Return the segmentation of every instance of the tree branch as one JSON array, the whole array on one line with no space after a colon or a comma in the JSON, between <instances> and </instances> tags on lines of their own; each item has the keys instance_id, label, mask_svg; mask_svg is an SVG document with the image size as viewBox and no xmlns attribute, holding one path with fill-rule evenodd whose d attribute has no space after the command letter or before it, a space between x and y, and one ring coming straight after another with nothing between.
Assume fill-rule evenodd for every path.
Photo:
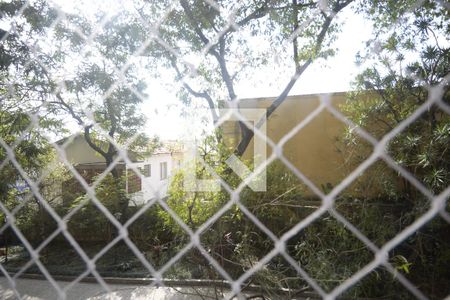
<instances>
[{"instance_id":1,"label":"tree branch","mask_svg":"<svg viewBox=\"0 0 450 300\"><path fill-rule=\"evenodd\" d=\"M209 39L207 38L201 29L198 25L198 21L195 18L189 4L186 0L180 0L180 3L189 20L189 21L195 32L198 36L204 45L206 45L210 43ZM217 54L215 50L211 47L208 52L213 55L216 53Z\"/></svg>"},{"instance_id":2,"label":"tree branch","mask_svg":"<svg viewBox=\"0 0 450 300\"><path fill-rule=\"evenodd\" d=\"M334 14L325 18L325 22L323 24L321 30L318 35L314 49L313 53L309 59L301 65L300 65L298 61L298 56L294 54L294 63L296 66L295 72L285 87L282 92L267 109L265 117L260 119L255 125L256 128L260 128L262 125L271 115L284 101L293 87L300 77L309 66L312 62L314 58L318 55L322 46L325 36L327 32L330 27L335 14L341 10L354 0L349 0L342 3L338 2L333 10ZM254 135L254 132L250 130L249 135L241 140L236 149L234 153L238 156L242 156L250 143L250 142ZM296 37L293 40L293 46L296 50ZM293 5L297 2L294 0Z\"/></svg>"},{"instance_id":3,"label":"tree branch","mask_svg":"<svg viewBox=\"0 0 450 300\"><path fill-rule=\"evenodd\" d=\"M205 99L207 102L210 109L214 124L215 126L217 123L219 118L217 114L215 105L213 100L209 94L205 91L199 92L200 91L195 91L188 83L183 80L182 83L184 88L191 94L196 97ZM171 60L172 67L173 67L176 72L178 77L182 78L182 76L181 72L176 64L175 60Z\"/></svg>"},{"instance_id":4,"label":"tree branch","mask_svg":"<svg viewBox=\"0 0 450 300\"><path fill-rule=\"evenodd\" d=\"M94 125L89 125L84 127L84 136L86 141L90 147L100 154L107 160L111 157L108 156L108 153L106 152L94 143L92 139L90 134L91 134L90 130L93 126Z\"/></svg>"}]
</instances>

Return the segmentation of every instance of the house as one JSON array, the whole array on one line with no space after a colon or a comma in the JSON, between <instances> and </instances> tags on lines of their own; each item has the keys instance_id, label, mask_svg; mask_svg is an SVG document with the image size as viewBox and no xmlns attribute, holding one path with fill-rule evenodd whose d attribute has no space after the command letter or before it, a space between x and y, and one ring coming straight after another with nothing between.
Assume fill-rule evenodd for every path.
<instances>
[{"instance_id":1,"label":"house","mask_svg":"<svg viewBox=\"0 0 450 300\"><path fill-rule=\"evenodd\" d=\"M151 156L149 156L140 161L135 162L126 166L127 170L127 174L133 174L137 175L127 180L127 190L131 189L136 192L131 194L131 205L140 205L145 203L157 196L163 198L167 196L167 192L171 177L174 173L174 171L181 167L183 156L183 148L174 142L166 142L159 148L154 151ZM140 186L140 190L130 186L136 184L136 180ZM135 169L139 170L140 175L135 173Z\"/></svg>"},{"instance_id":2,"label":"house","mask_svg":"<svg viewBox=\"0 0 450 300\"><path fill-rule=\"evenodd\" d=\"M170 177L173 173L173 169L179 166L183 155L182 148L177 146L175 142L168 142L154 151L152 155L141 159L137 154L131 151L127 152L128 162L121 159L117 162L116 167L120 174L126 174L126 190L132 200L130 205L137 205L142 204L151 199L157 194L161 197L166 197ZM64 145L64 152L68 161L86 181L89 185L93 182L95 177L105 171L106 167L106 163L104 158L89 146L85 139L83 134L76 134L70 137L62 139L56 142L59 146ZM74 177L64 183L62 191L63 198L73 198L73 194L80 194L84 193L84 189L75 177Z\"/></svg>"},{"instance_id":3,"label":"house","mask_svg":"<svg viewBox=\"0 0 450 300\"><path fill-rule=\"evenodd\" d=\"M64 138L56 142L57 145L64 148L66 158L75 168L81 175L88 175L88 173L93 173L98 174L105 169L105 159L101 155L91 148L85 139L83 134L75 134L69 137ZM137 161L138 154L128 150L127 156L130 161ZM125 163L123 159L120 159L115 167L120 171L125 170Z\"/></svg>"}]
</instances>

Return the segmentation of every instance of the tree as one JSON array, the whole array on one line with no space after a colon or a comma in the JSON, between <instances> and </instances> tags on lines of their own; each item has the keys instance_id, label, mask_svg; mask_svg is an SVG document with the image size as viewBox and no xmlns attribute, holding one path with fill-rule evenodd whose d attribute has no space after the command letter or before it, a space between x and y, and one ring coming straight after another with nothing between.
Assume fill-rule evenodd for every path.
<instances>
[{"instance_id":1,"label":"tree","mask_svg":"<svg viewBox=\"0 0 450 300\"><path fill-rule=\"evenodd\" d=\"M1 16L0 21L6 24L13 22L8 31L0 29L0 76L1 80L0 89L0 201L4 207L15 215L15 224L32 242L41 241L45 238L51 229L48 221L52 218L47 212L47 208L41 200L30 188L33 184L39 188L40 194L48 204L53 204L55 197L54 189L48 189L47 184L52 181L62 177L50 175L43 177L45 168L54 158L54 154L50 145L47 140L47 135L53 131L63 130L61 121L52 114L52 110L46 106L46 100L48 96L47 83L42 77L43 69L34 58L32 51L27 46L28 42L41 38L57 13L46 6L44 2L38 0L34 6L25 6L25 1L11 1L0 3ZM2 225L6 220L6 214L1 210L0 215L0 221ZM21 16L14 21L13 16L22 8ZM33 31L34 35L21 34ZM10 235L7 230L4 234Z\"/></svg>"},{"instance_id":2,"label":"tree","mask_svg":"<svg viewBox=\"0 0 450 300\"><path fill-rule=\"evenodd\" d=\"M20 47L11 44L11 49L22 49L28 55L16 60L18 67L33 67L37 79L33 81L34 87L38 86L41 97L41 104L45 112L53 115L55 119L62 120L61 116L70 116L80 128L89 146L105 159L106 168L111 167L110 172L117 182L117 187L122 184L121 174L113 164L121 146L125 145L128 151L134 151L140 154L148 154L156 141L151 141L142 130L147 121L139 109L145 94L146 84L137 75L135 66L130 65L119 71L122 66L128 63L129 49L123 49L120 44L123 37L120 32L115 32L113 24L124 24L125 20L119 16L109 21L90 43L87 43L87 37L73 28L71 24L75 24L87 35L96 29L94 24L105 16L100 16L96 19L90 20L82 15L77 16L68 14L64 16L70 23L58 22L53 24L61 12L49 7L47 2L29 3L21 15L26 17L28 10L44 14L46 23L33 27L34 18L15 20L25 29L20 36L32 36L38 32L47 38L42 40L33 39L21 42ZM126 195L122 195L118 201L122 203L120 207L121 221L125 221L128 202ZM13 5L7 7L10 18L16 14L24 3L19 1ZM45 42L59 44L55 49L49 47ZM83 54L83 61L78 62L76 55ZM11 59L9 53L5 52L3 56L6 60ZM24 98L24 102L30 104L30 98ZM28 63L36 60L35 64ZM18 87L23 92L23 87Z\"/></svg>"},{"instance_id":3,"label":"tree","mask_svg":"<svg viewBox=\"0 0 450 300\"><path fill-rule=\"evenodd\" d=\"M448 105L450 97L450 86L446 78L450 69L450 48L441 39L450 33L449 15L447 10L433 2L426 1L423 5L414 9L406 2L391 2L389 7L375 6L368 8L378 27L377 32L380 49L374 53L367 53L367 58L375 58L374 66L368 68L356 78L355 85L358 91L352 96L353 100L343 107L356 124L365 128L378 139L390 132L428 100L430 89L437 86L441 91L442 103ZM397 162L405 167L424 183L434 193L438 193L448 185L450 167L446 159L449 124L449 115L437 105L433 105L402 133L393 139L388 146L389 153ZM393 30L392 25L383 24L383 20L387 19L391 22L400 22L400 17L402 22L397 24L400 28ZM367 101L356 101L357 97L363 97L371 98Z\"/></svg>"},{"instance_id":4,"label":"tree","mask_svg":"<svg viewBox=\"0 0 450 300\"><path fill-rule=\"evenodd\" d=\"M439 88L440 102L427 106L425 111L388 143L386 150L391 158L416 178L434 195L441 193L450 183L449 145L450 137L450 118L448 111L450 100L450 85L448 79L450 68L450 47L441 40L450 34L449 11L435 2L425 1L420 7L409 1L397 1L375 2L367 1L366 12L374 21L377 39L370 41L376 45L375 52L370 52L365 55L373 65L357 76L355 84L357 89L342 108L346 115L357 125L362 127L379 140L391 132L418 109L428 101L433 89ZM368 196L359 200L367 204L360 210L356 209L358 205L357 199L347 199L347 203L352 209L346 216L371 239L382 245L429 209L430 204L427 198L408 180L401 174L389 168L375 163L375 174L369 172L363 177L362 184L375 183L379 190L377 202ZM444 287L450 275L448 271L440 267L443 262L448 260L448 248L450 242L444 232L448 232L448 223L438 217L416 232L390 252L390 262L401 272L431 298L441 298L447 296ZM369 150L357 143L357 135L349 128L344 141L347 150L364 153ZM383 283L373 276L368 286L376 287ZM380 229L379 220L382 215L384 220L390 220ZM368 203L372 203L370 211L366 208ZM358 218L358 214L363 214L365 218ZM396 288L392 286L385 291ZM400 183L395 179L402 178ZM374 288L372 293L377 294Z\"/></svg>"},{"instance_id":5,"label":"tree","mask_svg":"<svg viewBox=\"0 0 450 300\"><path fill-rule=\"evenodd\" d=\"M170 5L170 1L142 1L135 5L139 15L125 27L131 33L128 40L145 39L152 39L151 46L142 54L150 58L153 66L162 64L163 68L172 68L177 81L181 81L184 88L179 91L180 99L189 102L194 98L202 99L211 112L214 123L218 120L219 99L230 103L238 98L236 90L238 84L248 76L253 76L259 66L267 64L267 54L273 54L273 48L261 50L257 45L253 44L250 37L270 40L283 62L288 60L293 69L293 75L280 94L267 111L268 118L284 100L305 70L318 58L325 58L334 52L329 47L334 38L337 26L333 21L338 14L353 1L351 0L321 1L317 2L303 1L247 1L236 3L232 1L219 1L215 4L199 1L180 0L179 6ZM241 139L235 151L238 156L242 156L253 137L253 131L240 122ZM287 56L287 50L277 44L289 43L292 48ZM200 59L198 67L191 62L191 58ZM153 39L151 35L157 29L158 37ZM219 133L216 137L221 140ZM153 29L150 24L155 24Z\"/></svg>"},{"instance_id":6,"label":"tree","mask_svg":"<svg viewBox=\"0 0 450 300\"><path fill-rule=\"evenodd\" d=\"M72 117L84 131L84 136L88 144L105 159L106 168L110 167L118 154L121 146L125 145L128 151L133 151L140 155L148 154L156 144L156 140L151 141L147 135L142 131L146 122L145 116L140 112L139 107L146 96L145 92L146 86L143 80L138 78L136 68L131 65L120 71L116 69L128 64L130 53L128 48L123 49L120 44L125 37L119 32L114 31L115 25L120 24L124 25L126 20L120 15L105 25L104 29L90 45L81 45L89 48L83 63L78 66L72 79L64 80L65 90L55 94L56 99L53 103ZM117 191L119 206L119 219L123 224L127 219L128 198L124 193L122 176L115 166L110 171L116 183L111 188L118 187L121 192ZM66 28L55 29L73 41L75 33ZM84 51L78 43L72 43L72 51ZM86 20L79 20L76 22L86 22ZM89 24L89 30L94 30ZM78 19L82 17L72 17Z\"/></svg>"}]
</instances>

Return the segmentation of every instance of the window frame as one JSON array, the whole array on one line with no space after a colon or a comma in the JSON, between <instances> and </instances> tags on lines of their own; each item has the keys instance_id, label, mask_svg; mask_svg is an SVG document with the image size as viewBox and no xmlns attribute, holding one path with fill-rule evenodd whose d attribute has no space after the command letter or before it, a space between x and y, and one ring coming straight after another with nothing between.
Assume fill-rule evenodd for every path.
<instances>
[{"instance_id":1,"label":"window frame","mask_svg":"<svg viewBox=\"0 0 450 300\"><path fill-rule=\"evenodd\" d=\"M143 167L142 173L146 178L151 177L152 171L151 164L145 164Z\"/></svg>"},{"instance_id":2,"label":"window frame","mask_svg":"<svg viewBox=\"0 0 450 300\"><path fill-rule=\"evenodd\" d=\"M167 163L168 162L160 162L160 179L161 181L167 179L168 174Z\"/></svg>"}]
</instances>

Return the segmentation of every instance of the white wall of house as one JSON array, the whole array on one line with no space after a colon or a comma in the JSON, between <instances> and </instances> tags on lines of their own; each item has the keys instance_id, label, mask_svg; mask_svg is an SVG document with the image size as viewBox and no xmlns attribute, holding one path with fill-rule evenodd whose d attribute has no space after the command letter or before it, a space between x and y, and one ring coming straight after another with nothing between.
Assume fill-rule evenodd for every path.
<instances>
[{"instance_id":1,"label":"white wall of house","mask_svg":"<svg viewBox=\"0 0 450 300\"><path fill-rule=\"evenodd\" d=\"M156 153L140 162L133 163L133 165L141 170L141 191L131 194L131 201L130 205L142 205L158 195L162 198L167 196L167 192L171 177L180 165L180 155L177 153ZM166 172L164 172L163 168L164 163L166 166ZM146 171L150 169L150 174ZM129 164L127 168L131 167Z\"/></svg>"}]
</instances>

